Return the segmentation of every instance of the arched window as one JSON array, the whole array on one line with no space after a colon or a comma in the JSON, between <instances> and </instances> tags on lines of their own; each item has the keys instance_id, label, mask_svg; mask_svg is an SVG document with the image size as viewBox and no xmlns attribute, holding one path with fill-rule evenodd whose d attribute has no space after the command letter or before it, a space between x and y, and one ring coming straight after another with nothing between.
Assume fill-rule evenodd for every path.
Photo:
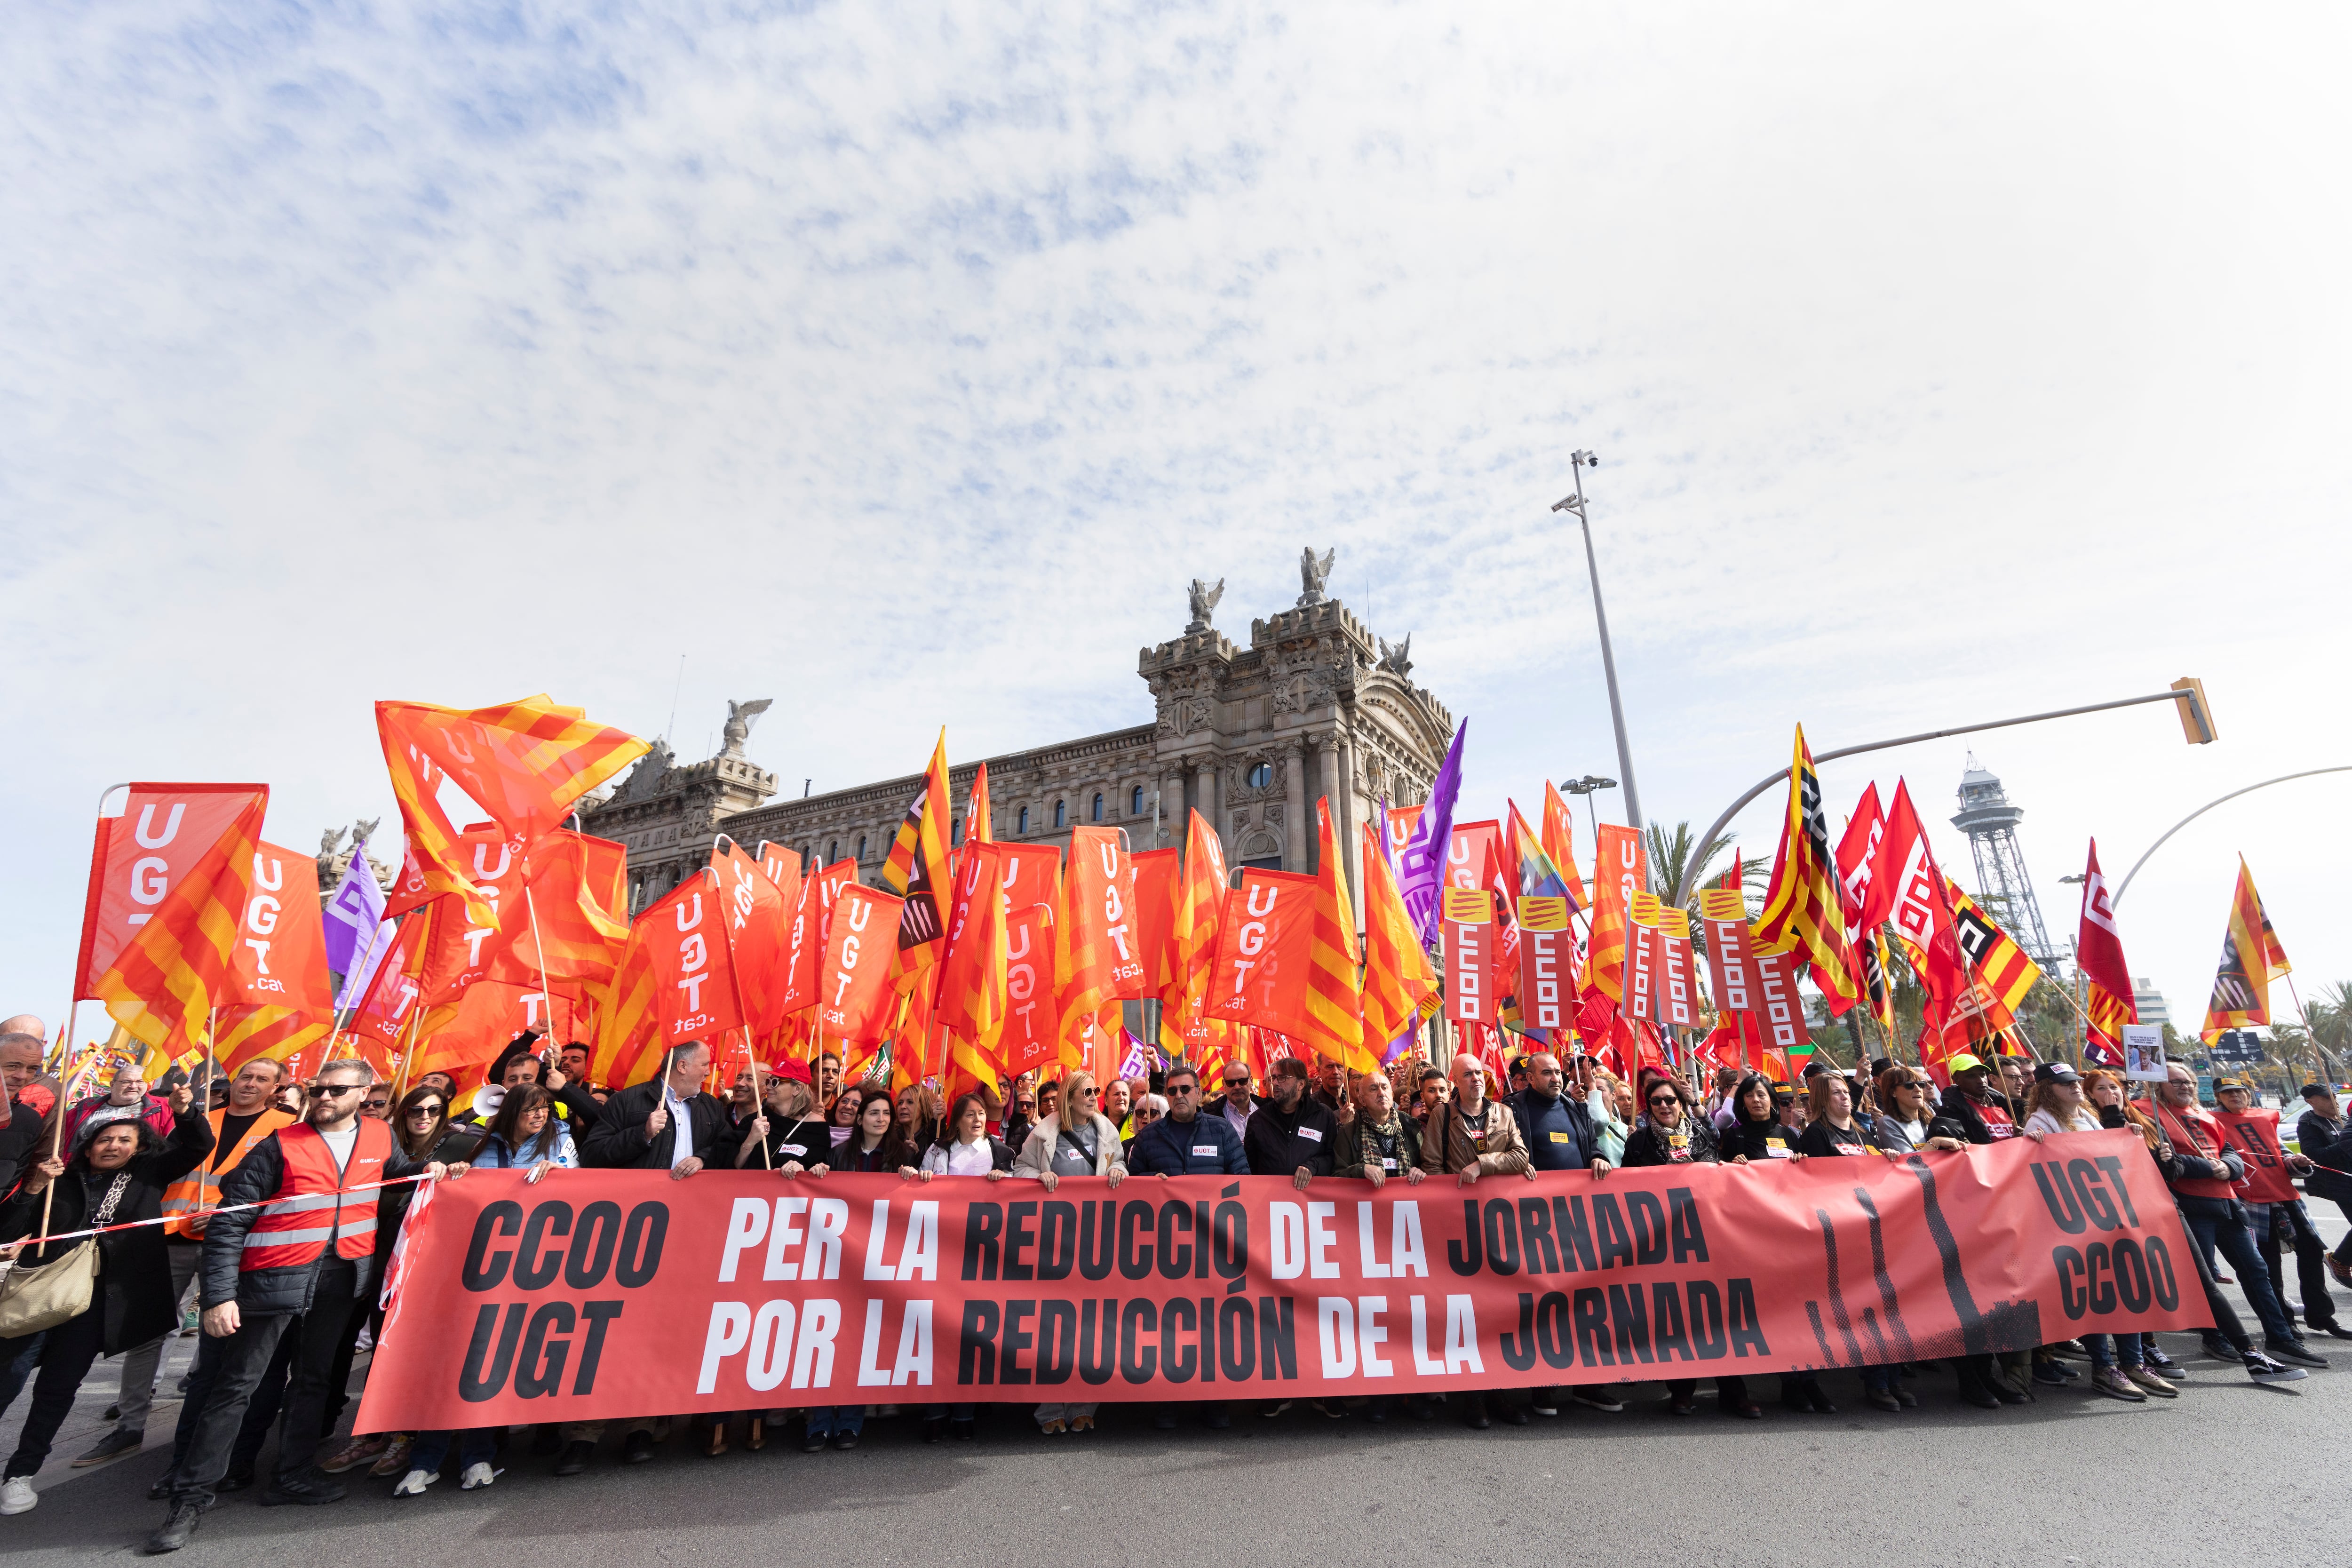
<instances>
[{"instance_id":1,"label":"arched window","mask_svg":"<svg viewBox=\"0 0 2352 1568\"><path fill-rule=\"evenodd\" d=\"M1066 810L1065 802L1058 800L1055 803L1054 813L1054 826L1058 829L1066 826Z\"/></svg>"},{"instance_id":2,"label":"arched window","mask_svg":"<svg viewBox=\"0 0 2352 1568\"><path fill-rule=\"evenodd\" d=\"M866 858L867 840L866 836L860 836L857 841L856 858L861 862Z\"/></svg>"},{"instance_id":3,"label":"arched window","mask_svg":"<svg viewBox=\"0 0 2352 1568\"><path fill-rule=\"evenodd\" d=\"M1026 835L1029 831L1029 808L1024 805L1019 809L1017 833Z\"/></svg>"},{"instance_id":4,"label":"arched window","mask_svg":"<svg viewBox=\"0 0 2352 1568\"><path fill-rule=\"evenodd\" d=\"M1142 786L1138 785L1131 788L1129 814L1132 816L1140 816L1144 810L1144 792Z\"/></svg>"},{"instance_id":5,"label":"arched window","mask_svg":"<svg viewBox=\"0 0 2352 1568\"><path fill-rule=\"evenodd\" d=\"M963 840L964 819L961 817L951 818L951 830L950 840L952 846L961 846Z\"/></svg>"},{"instance_id":6,"label":"arched window","mask_svg":"<svg viewBox=\"0 0 2352 1568\"><path fill-rule=\"evenodd\" d=\"M1104 810L1104 795L1097 791L1092 797L1090 812L1090 821L1098 822L1103 821Z\"/></svg>"},{"instance_id":7,"label":"arched window","mask_svg":"<svg viewBox=\"0 0 2352 1568\"><path fill-rule=\"evenodd\" d=\"M829 841L828 851L826 858L829 864L839 859L839 840Z\"/></svg>"},{"instance_id":8,"label":"arched window","mask_svg":"<svg viewBox=\"0 0 2352 1568\"><path fill-rule=\"evenodd\" d=\"M1245 773L1244 782L1251 788L1264 789L1272 786L1274 776L1274 770L1270 763L1261 762L1251 766Z\"/></svg>"}]
</instances>

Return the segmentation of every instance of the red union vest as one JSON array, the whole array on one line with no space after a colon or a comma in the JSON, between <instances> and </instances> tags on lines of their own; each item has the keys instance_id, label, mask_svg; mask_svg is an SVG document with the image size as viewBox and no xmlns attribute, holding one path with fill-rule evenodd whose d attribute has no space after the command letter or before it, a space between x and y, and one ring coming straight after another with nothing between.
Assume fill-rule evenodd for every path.
<instances>
[{"instance_id":1,"label":"red union vest","mask_svg":"<svg viewBox=\"0 0 2352 1568\"><path fill-rule=\"evenodd\" d=\"M354 1260L370 1256L374 1246L378 1194L374 1190L353 1194L348 1189L377 1183L394 1147L389 1126L373 1118L361 1117L350 1162L339 1175L332 1150L307 1121L278 1131L284 1168L281 1184L246 1236L239 1263L240 1273L306 1265L317 1259L328 1239L335 1239L337 1257Z\"/></svg>"}]
</instances>

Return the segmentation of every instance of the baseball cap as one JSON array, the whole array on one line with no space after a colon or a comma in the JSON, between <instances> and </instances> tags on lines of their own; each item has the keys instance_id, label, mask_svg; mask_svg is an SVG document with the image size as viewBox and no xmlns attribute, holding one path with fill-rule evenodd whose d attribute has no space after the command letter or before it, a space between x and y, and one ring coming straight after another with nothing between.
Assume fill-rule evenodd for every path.
<instances>
[{"instance_id":1,"label":"baseball cap","mask_svg":"<svg viewBox=\"0 0 2352 1568\"><path fill-rule=\"evenodd\" d=\"M770 1063L769 1070L772 1076L779 1079L798 1082L806 1085L813 1085L813 1075L808 1064L803 1060L791 1057L782 1057Z\"/></svg>"},{"instance_id":2,"label":"baseball cap","mask_svg":"<svg viewBox=\"0 0 2352 1568\"><path fill-rule=\"evenodd\" d=\"M1954 1076L1971 1070L1982 1070L1986 1065L1974 1055L1963 1052L1951 1057L1947 1063L1948 1071Z\"/></svg>"},{"instance_id":3,"label":"baseball cap","mask_svg":"<svg viewBox=\"0 0 2352 1568\"><path fill-rule=\"evenodd\" d=\"M2333 1093L2333 1089L2328 1086L2315 1082L2305 1084L2300 1090L2300 1095L2307 1100L2326 1096Z\"/></svg>"},{"instance_id":4,"label":"baseball cap","mask_svg":"<svg viewBox=\"0 0 2352 1568\"><path fill-rule=\"evenodd\" d=\"M2072 1066L2062 1061L2043 1062L2035 1068L2033 1076L2036 1082L2053 1082L2076 1083L2080 1081L2080 1076Z\"/></svg>"}]
</instances>

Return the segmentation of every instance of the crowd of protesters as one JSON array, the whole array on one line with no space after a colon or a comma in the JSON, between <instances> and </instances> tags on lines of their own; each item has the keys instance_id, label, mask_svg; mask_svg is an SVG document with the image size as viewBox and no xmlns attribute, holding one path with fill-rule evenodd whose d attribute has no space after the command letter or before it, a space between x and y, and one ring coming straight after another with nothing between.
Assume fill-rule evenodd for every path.
<instances>
[{"instance_id":1,"label":"crowd of protesters","mask_svg":"<svg viewBox=\"0 0 2352 1568\"><path fill-rule=\"evenodd\" d=\"M837 1172L1037 1183L1193 1174L1462 1185L1568 1171L1904 1155L2114 1128L2132 1129L2177 1201L2212 1320L2203 1349L2262 1383L2292 1382L2326 1364L2304 1333L2347 1339L2327 1286L2352 1287L2352 1235L2329 1254L2287 1175L2303 1175L2313 1196L2352 1205L2352 1133L2330 1085L2307 1085L2296 1152L2251 1151L2285 1174L2251 1185L2248 1152L2203 1107L2186 1067L2137 1103L2116 1073L1957 1056L1942 1091L1918 1068L1882 1061L1859 1073L1812 1065L1797 1082L1726 1068L1704 1089L1656 1068L1623 1082L1587 1056L1518 1055L1501 1084L1473 1057L1351 1078L1336 1064L1277 1059L1265 1080L1236 1061L1206 1082L1188 1065L1101 1086L1082 1070L944 1100L935 1089L842 1082L839 1058L783 1059L717 1086L706 1046L679 1047L660 1077L609 1093L588 1084L585 1047L544 1047L526 1035L498 1060L467 1110L447 1075L430 1073L396 1094L362 1060L331 1060L299 1086L270 1060L160 1094L126 1067L98 1094L60 1108L36 1019L0 1024L9 1117L0 1134L0 1250L22 1268L51 1262L72 1244L24 1239L152 1219L99 1237L100 1279L88 1310L43 1331L0 1339L0 1410L31 1385L30 1405L0 1482L0 1515L34 1507L34 1478L97 1360L120 1358L113 1428L73 1464L92 1467L141 1450L163 1348L192 1294L202 1326L166 1471L149 1494L168 1509L151 1552L184 1545L220 1495L258 1486L264 1504L333 1503L355 1472L390 1480L392 1497L417 1496L452 1471L467 1491L493 1484L500 1458L525 1444L560 1477L587 1470L612 1426L624 1464L650 1459L674 1428L667 1414L605 1423L371 1435L333 1445L355 1359L383 1328L377 1289L415 1184L478 1168L521 1169L532 1184L579 1167L662 1170L679 1181L714 1166L817 1181ZM1991 1411L2068 1387L2132 1404L2178 1397L2173 1363L2152 1334L2104 1335L1945 1363L1958 1400ZM759 1410L680 1422L709 1457L792 1434L804 1450L856 1448L868 1415L909 1415L929 1441L976 1436L982 1407L953 1405ZM1617 1415L1626 1384L1407 1395L1405 1416L1523 1426L1570 1405ZM1889 1414L1918 1405L1931 1364L1859 1368L1862 1398ZM1836 1412L1819 1373L1780 1373L1776 1403L1792 1413ZM1016 1408L1047 1435L1087 1431L1097 1405L1051 1403ZM1760 1420L1766 1404L1748 1379L1715 1378L1722 1415ZM1394 1401L1366 1397L1310 1402L1323 1417L1388 1421ZM1190 1415L1223 1429L1237 1407L1214 1403L1152 1408L1163 1430ZM1699 1410L1696 1380L1668 1380L1663 1410L1685 1417ZM2233 1118L2252 1103L2247 1085L2222 1079L2217 1099ZM2234 1280L2254 1310L2260 1342L2218 1288ZM278 1438L274 1472L256 1477L271 1430Z\"/></svg>"}]
</instances>

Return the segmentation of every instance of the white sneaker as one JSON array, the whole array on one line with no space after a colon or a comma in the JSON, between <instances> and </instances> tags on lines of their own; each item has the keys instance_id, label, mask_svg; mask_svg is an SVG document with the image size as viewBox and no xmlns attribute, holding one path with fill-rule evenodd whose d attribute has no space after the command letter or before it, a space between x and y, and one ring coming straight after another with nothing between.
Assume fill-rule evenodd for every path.
<instances>
[{"instance_id":1,"label":"white sneaker","mask_svg":"<svg viewBox=\"0 0 2352 1568\"><path fill-rule=\"evenodd\" d=\"M440 1479L437 1471L430 1472L421 1469L410 1469L394 1488L392 1495L395 1498L422 1496L428 1487Z\"/></svg>"},{"instance_id":2,"label":"white sneaker","mask_svg":"<svg viewBox=\"0 0 2352 1568\"><path fill-rule=\"evenodd\" d=\"M465 1468L461 1480L461 1490L471 1490L488 1487L493 1484L496 1473L488 1462L478 1462Z\"/></svg>"},{"instance_id":3,"label":"white sneaker","mask_svg":"<svg viewBox=\"0 0 2352 1568\"><path fill-rule=\"evenodd\" d=\"M29 1511L37 1505L38 1498L29 1477L16 1477L0 1483L0 1516L11 1516Z\"/></svg>"}]
</instances>

